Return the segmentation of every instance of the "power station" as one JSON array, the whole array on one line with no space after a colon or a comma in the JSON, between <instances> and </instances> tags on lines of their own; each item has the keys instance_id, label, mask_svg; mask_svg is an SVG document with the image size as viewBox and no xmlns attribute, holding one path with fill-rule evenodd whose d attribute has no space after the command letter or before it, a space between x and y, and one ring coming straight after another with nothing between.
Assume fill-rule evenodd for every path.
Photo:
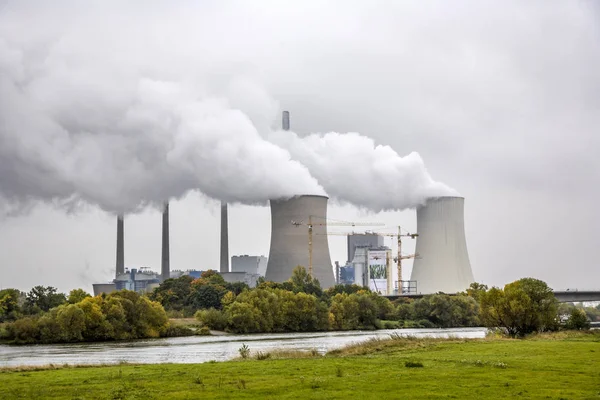
<instances>
[{"instance_id":1,"label":"power station","mask_svg":"<svg viewBox=\"0 0 600 400\"><path fill-rule=\"evenodd\" d=\"M260 273L267 281L283 282L288 280L297 266L302 266L326 288L333 286L340 277L339 271L343 272L343 281L368 286L375 285L374 290L389 294L393 291L390 264L391 250L383 245L383 236L397 236L399 249L402 236L417 237L416 254L410 281L402 281L402 276L398 277L395 290L402 288L403 282L415 282L416 293L426 294L439 292L454 293L465 290L474 280L468 255L464 227L464 197L440 197L428 199L424 205L417 208L417 234L373 234L348 236L348 259L346 267L337 268L339 273L334 276L328 241L327 220L328 196L300 194L290 198L270 199L271 221L271 240L268 260L262 256L233 256L234 263L230 271L228 227L228 204L221 201L220 225L220 262L219 271L227 281L256 282ZM165 201L162 216L162 250L160 275L153 273L147 269L126 271L124 255L124 215L117 215L117 239L115 279L111 284L93 285L106 290L124 288L148 288L171 277L180 276L182 271L171 272L169 240L169 204ZM290 112L284 111L282 117L283 130L290 130ZM398 272L401 276L401 260L415 256L402 256L399 250L398 257ZM194 274L198 275L200 271L189 271ZM405 293L404 289L397 294Z\"/></svg>"}]
</instances>

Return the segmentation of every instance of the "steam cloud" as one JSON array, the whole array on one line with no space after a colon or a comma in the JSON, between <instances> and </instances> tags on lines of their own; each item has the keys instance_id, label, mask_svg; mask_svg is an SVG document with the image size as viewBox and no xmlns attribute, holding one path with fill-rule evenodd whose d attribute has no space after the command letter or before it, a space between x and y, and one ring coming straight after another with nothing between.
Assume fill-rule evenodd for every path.
<instances>
[{"instance_id":1,"label":"steam cloud","mask_svg":"<svg viewBox=\"0 0 600 400\"><path fill-rule=\"evenodd\" d=\"M308 168L311 173L333 198L375 211L411 208L423 203L428 197L455 196L457 192L442 183L434 181L426 170L423 160L415 151L402 158L389 146L376 145L372 139L356 133L341 134L333 132L321 135L317 134L301 137L290 131L278 131L271 135L270 140L289 151L294 159L299 161Z\"/></svg>"},{"instance_id":2,"label":"steam cloud","mask_svg":"<svg viewBox=\"0 0 600 400\"><path fill-rule=\"evenodd\" d=\"M253 80L227 71L228 65L204 43L202 54L185 44L189 26L170 23L164 26L162 12L144 14L145 22L164 33L160 36L132 26L125 9L121 15L97 5L88 9L74 1L66 11L51 4L8 2L0 11L0 206L19 206L34 201L72 202L81 200L113 212L130 212L149 204L157 204L195 189L215 199L248 204L264 203L269 198L288 197L298 194L328 194L337 199L374 210L406 208L422 203L426 197L454 193L444 185L433 181L416 152L402 158L388 146L375 146L371 139L357 134L312 135L302 138L290 132L268 132L278 107ZM130 17L141 18L139 6Z\"/></svg>"}]
</instances>

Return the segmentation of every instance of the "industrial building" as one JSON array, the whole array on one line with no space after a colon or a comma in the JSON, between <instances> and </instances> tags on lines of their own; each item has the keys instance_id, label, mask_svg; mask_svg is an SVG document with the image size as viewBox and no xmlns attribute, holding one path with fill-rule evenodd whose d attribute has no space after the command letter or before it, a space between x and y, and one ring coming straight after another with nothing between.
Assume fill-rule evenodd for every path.
<instances>
[{"instance_id":1,"label":"industrial building","mask_svg":"<svg viewBox=\"0 0 600 400\"><path fill-rule=\"evenodd\" d=\"M323 288L329 288L335 284L327 236L327 207L328 197L315 195L302 195L286 199L270 200L272 229L271 234L271 243L265 278L270 281L283 282L291 277L293 269L297 266L304 266L308 271L312 270L312 274L320 283Z\"/></svg>"},{"instance_id":2,"label":"industrial building","mask_svg":"<svg viewBox=\"0 0 600 400\"><path fill-rule=\"evenodd\" d=\"M251 274L257 274L264 277L266 272L267 266L267 257L263 256L257 256L241 255L239 256L233 256L231 259L231 272L245 272Z\"/></svg>"},{"instance_id":3,"label":"industrial building","mask_svg":"<svg viewBox=\"0 0 600 400\"><path fill-rule=\"evenodd\" d=\"M448 293L456 293L466 290L474 280L468 255L464 227L464 197L440 197L427 200L426 204L417 209L417 229L419 234L416 244L416 252L418 256L414 262L410 281L416 281L418 292L425 294L441 292Z\"/></svg>"},{"instance_id":4,"label":"industrial building","mask_svg":"<svg viewBox=\"0 0 600 400\"><path fill-rule=\"evenodd\" d=\"M384 246L384 240L383 236L372 233L367 233L363 234L352 234L347 236L347 261L350 262L354 259L354 255L356 247L361 247L376 248Z\"/></svg>"}]
</instances>

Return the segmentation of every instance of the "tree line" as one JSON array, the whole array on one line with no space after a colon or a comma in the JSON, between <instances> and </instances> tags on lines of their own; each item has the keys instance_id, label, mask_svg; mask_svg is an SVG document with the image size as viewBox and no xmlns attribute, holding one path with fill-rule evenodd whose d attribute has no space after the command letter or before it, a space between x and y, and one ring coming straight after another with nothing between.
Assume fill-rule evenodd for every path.
<instances>
[{"instance_id":1,"label":"tree line","mask_svg":"<svg viewBox=\"0 0 600 400\"><path fill-rule=\"evenodd\" d=\"M0 290L0 338L17 343L38 343L117 340L193 334L189 329L169 323L169 317L188 317L194 315L204 328L239 333L295 332L393 328L443 328L484 326L501 329L509 335L516 337L539 331L563 329L587 329L590 321L600 320L600 307L587 307L559 304L547 284L537 279L525 278L497 288L474 283L463 293L452 295L441 293L428 295L415 299L401 297L392 301L358 285L339 285L323 290L317 280L311 277L303 267L297 267L288 281L280 283L260 279L256 288L249 288L245 283L227 283L215 270L204 271L198 280L188 276L166 280L146 296L126 290L94 297L78 288L65 295L50 287L36 286L26 294L14 289Z\"/></svg>"}]
</instances>

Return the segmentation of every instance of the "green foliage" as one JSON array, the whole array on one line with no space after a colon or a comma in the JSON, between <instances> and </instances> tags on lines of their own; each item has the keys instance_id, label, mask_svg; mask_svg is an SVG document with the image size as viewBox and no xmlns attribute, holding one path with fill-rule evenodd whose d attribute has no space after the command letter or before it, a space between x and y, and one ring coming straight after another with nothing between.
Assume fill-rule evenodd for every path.
<instances>
[{"instance_id":1,"label":"green foliage","mask_svg":"<svg viewBox=\"0 0 600 400\"><path fill-rule=\"evenodd\" d=\"M370 291L368 288L354 284L336 284L336 285L326 290L325 289L325 293L328 297L332 297L337 294L342 293L351 294L359 292Z\"/></svg>"},{"instance_id":2,"label":"green foliage","mask_svg":"<svg viewBox=\"0 0 600 400\"><path fill-rule=\"evenodd\" d=\"M452 296L445 294L436 294L434 295L429 295L417 300L412 303L412 309L409 314L413 320L428 320L435 326L443 328L479 326L479 320L478 315L479 307L476 301L471 297L462 295Z\"/></svg>"},{"instance_id":3,"label":"green foliage","mask_svg":"<svg viewBox=\"0 0 600 400\"><path fill-rule=\"evenodd\" d=\"M5 289L0 291L0 322L10 321L14 321L20 316L21 312L19 305L19 301L21 294L17 289Z\"/></svg>"},{"instance_id":4,"label":"green foliage","mask_svg":"<svg viewBox=\"0 0 600 400\"><path fill-rule=\"evenodd\" d=\"M247 359L248 358L250 354L250 350L248 346L246 344L242 344L242 345L238 350L238 351L240 355L243 359Z\"/></svg>"},{"instance_id":5,"label":"green foliage","mask_svg":"<svg viewBox=\"0 0 600 400\"><path fill-rule=\"evenodd\" d=\"M67 300L69 304L75 304L80 302L86 298L91 296L90 294L86 292L82 289L74 289L70 291L70 292Z\"/></svg>"},{"instance_id":6,"label":"green foliage","mask_svg":"<svg viewBox=\"0 0 600 400\"><path fill-rule=\"evenodd\" d=\"M62 293L57 293L57 289L53 287L35 286L27 293L25 302L24 311L30 315L48 311L52 308L56 307L66 302L66 296Z\"/></svg>"},{"instance_id":7,"label":"green foliage","mask_svg":"<svg viewBox=\"0 0 600 400\"><path fill-rule=\"evenodd\" d=\"M558 303L552 291L545 282L531 278L524 278L506 285L504 289L492 288L480 294L480 318L484 325L490 327L501 327L506 329L509 335L514 337L521 336L537 331L541 332L556 329L558 322Z\"/></svg>"},{"instance_id":8,"label":"green foliage","mask_svg":"<svg viewBox=\"0 0 600 400\"><path fill-rule=\"evenodd\" d=\"M481 294L486 292L488 290L488 286L480 283L472 282L474 283L471 283L465 294L473 298L478 302L480 301Z\"/></svg>"},{"instance_id":9,"label":"green foliage","mask_svg":"<svg viewBox=\"0 0 600 400\"><path fill-rule=\"evenodd\" d=\"M416 361L406 361L405 363L405 367L408 368L423 368L424 366L422 362Z\"/></svg>"},{"instance_id":10,"label":"green foliage","mask_svg":"<svg viewBox=\"0 0 600 400\"><path fill-rule=\"evenodd\" d=\"M378 328L378 317L380 310L377 300L374 299L375 294L367 292L349 294L343 293L337 294L331 299L330 314L329 320L331 328L335 330L370 329Z\"/></svg>"},{"instance_id":11,"label":"green foliage","mask_svg":"<svg viewBox=\"0 0 600 400\"><path fill-rule=\"evenodd\" d=\"M300 292L296 293L280 289L259 288L254 290L242 292L225 310L228 318L229 330L240 333L263 332L312 331L328 330L328 314L326 304L320 301L316 296Z\"/></svg>"},{"instance_id":12,"label":"green foliage","mask_svg":"<svg viewBox=\"0 0 600 400\"><path fill-rule=\"evenodd\" d=\"M210 308L221 309L221 300L227 292L223 286L204 283L195 282L192 286L192 290L188 299L188 304L195 309L206 309Z\"/></svg>"},{"instance_id":13,"label":"green foliage","mask_svg":"<svg viewBox=\"0 0 600 400\"><path fill-rule=\"evenodd\" d=\"M75 304L64 304L54 308L38 317L29 317L19 319L7 326L7 338L17 343L50 343L112 340L159 337L167 331L168 326L168 319L164 310L160 304L130 291L117 291L106 296L88 297Z\"/></svg>"},{"instance_id":14,"label":"green foliage","mask_svg":"<svg viewBox=\"0 0 600 400\"><path fill-rule=\"evenodd\" d=\"M298 293L300 292L321 297L323 293L322 289L319 282L316 278L310 276L307 270L302 266L295 267L289 280L289 282L292 286L291 287L291 291Z\"/></svg>"},{"instance_id":15,"label":"green foliage","mask_svg":"<svg viewBox=\"0 0 600 400\"><path fill-rule=\"evenodd\" d=\"M200 310L195 314L195 318L205 326L211 329L216 330L222 331L226 329L228 325L229 320L227 314L223 311L212 308L207 310Z\"/></svg>"},{"instance_id":16,"label":"green foliage","mask_svg":"<svg viewBox=\"0 0 600 400\"><path fill-rule=\"evenodd\" d=\"M590 322L584 310L578 308L574 308L570 310L570 314L567 320L563 326L567 329L576 330L585 330L590 328Z\"/></svg>"}]
</instances>

